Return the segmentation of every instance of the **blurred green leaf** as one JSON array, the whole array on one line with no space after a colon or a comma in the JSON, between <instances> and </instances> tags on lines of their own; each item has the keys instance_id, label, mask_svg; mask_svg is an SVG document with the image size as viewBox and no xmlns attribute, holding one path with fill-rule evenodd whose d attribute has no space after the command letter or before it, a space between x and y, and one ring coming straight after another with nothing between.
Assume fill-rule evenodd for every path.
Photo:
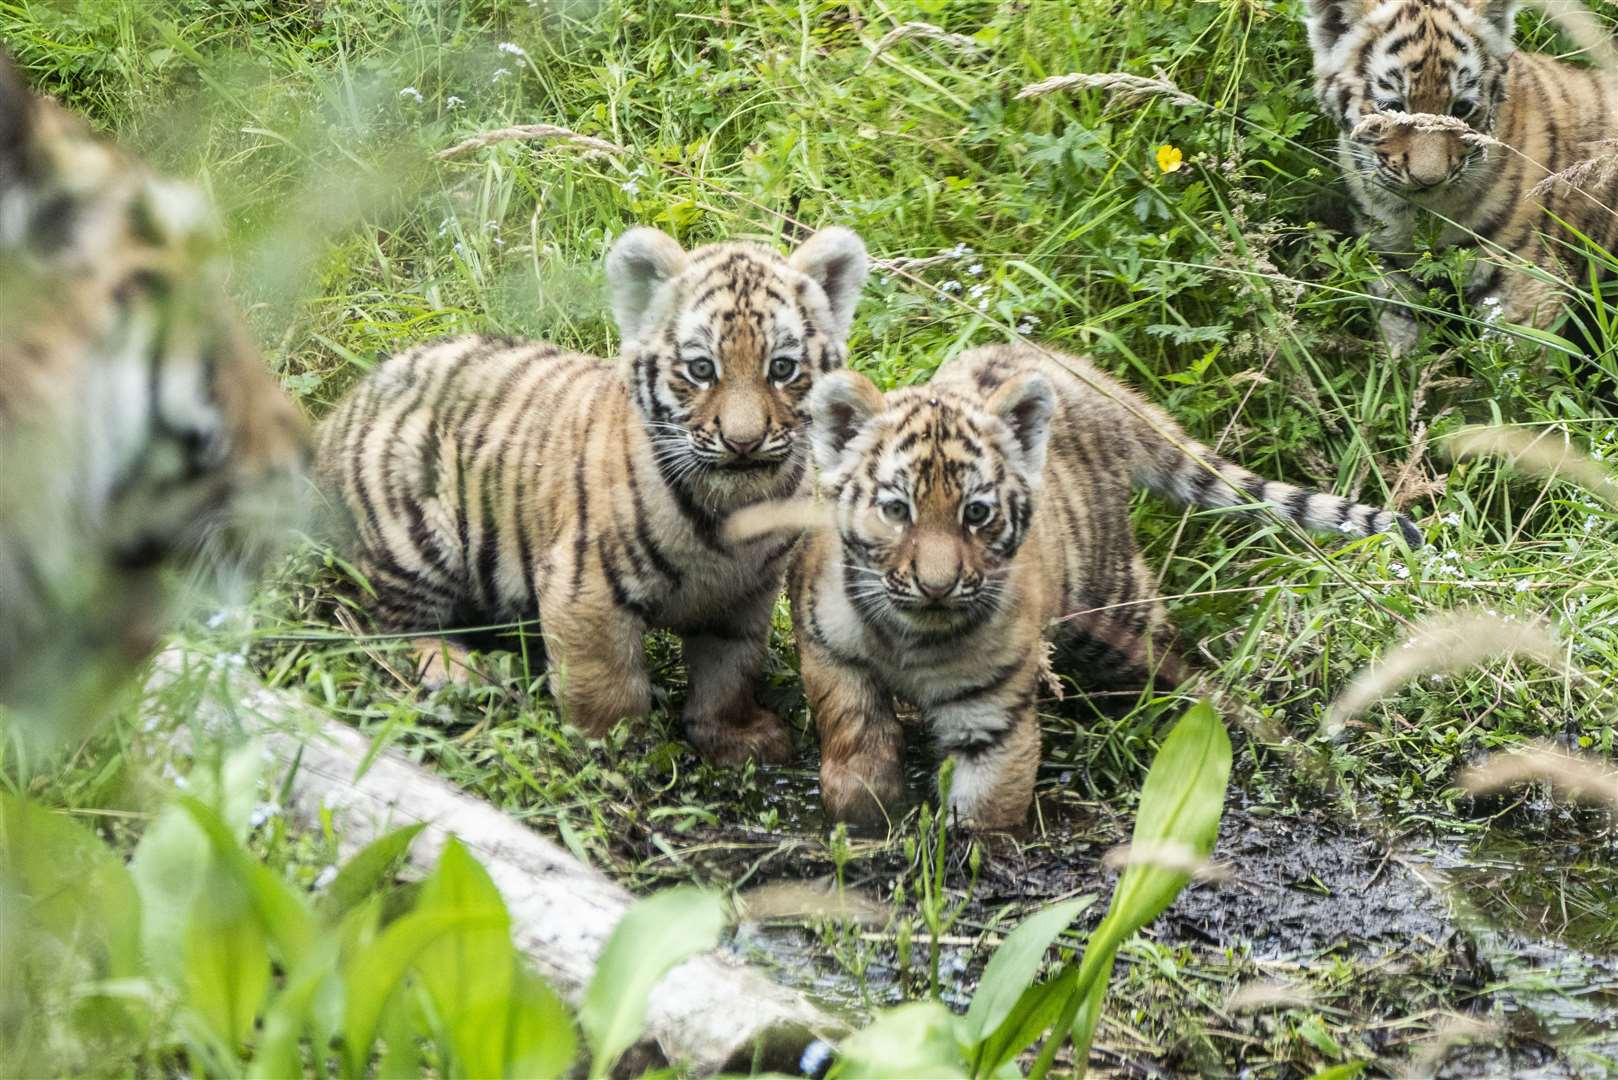
<instances>
[{"instance_id":1,"label":"blurred green leaf","mask_svg":"<svg viewBox=\"0 0 1618 1080\"><path fill-rule=\"evenodd\" d=\"M303 1075L299 1052L300 1040L309 1022L316 998L325 982L335 975L339 945L335 935L326 935L315 941L305 953L298 969L290 975L266 1013L254 1060L248 1074L250 1080L275 1080ZM324 1041L317 1039L314 1044L315 1053L325 1053Z\"/></svg>"},{"instance_id":2,"label":"blurred green leaf","mask_svg":"<svg viewBox=\"0 0 1618 1080\"><path fill-rule=\"evenodd\" d=\"M313 939L313 921L302 899L277 875L248 854L209 808L189 796L181 796L175 801L203 831L222 870L231 876L245 894L262 929L276 946L286 967L296 969L301 963Z\"/></svg>"},{"instance_id":3,"label":"blurred green leaf","mask_svg":"<svg viewBox=\"0 0 1618 1080\"><path fill-rule=\"evenodd\" d=\"M416 837L425 827L425 823L417 823L394 831L374 841L353 856L340 870L318 903L317 908L322 918L329 922L337 921L373 894L389 880Z\"/></svg>"},{"instance_id":4,"label":"blurred green leaf","mask_svg":"<svg viewBox=\"0 0 1618 1080\"><path fill-rule=\"evenodd\" d=\"M415 911L423 914L439 912L447 914L470 910L500 911L502 918L486 925L466 926L444 935L421 950L414 965L448 1035L453 1053L463 1074L474 1077L490 1077L502 1074L508 1006L516 960L503 900L487 873L453 837L445 846L435 871L423 884Z\"/></svg>"},{"instance_id":5,"label":"blurred green leaf","mask_svg":"<svg viewBox=\"0 0 1618 1080\"><path fill-rule=\"evenodd\" d=\"M642 900L631 907L609 937L579 1012L579 1021L590 1043L591 1057L590 1078L606 1077L619 1056L635 1042L641 1032L651 991L669 970L690 956L716 947L726 917L719 895L692 887L675 887Z\"/></svg>"},{"instance_id":6,"label":"blurred green leaf","mask_svg":"<svg viewBox=\"0 0 1618 1080\"><path fill-rule=\"evenodd\" d=\"M833 1080L888 1080L897 1076L919 1080L950 1080L970 1076L963 1056L954 1015L941 1003L926 1001L906 1004L882 1013L875 1022L845 1039L839 1047L839 1059L829 1075Z\"/></svg>"},{"instance_id":7,"label":"blurred green leaf","mask_svg":"<svg viewBox=\"0 0 1618 1080\"><path fill-rule=\"evenodd\" d=\"M246 1041L270 984L271 973L268 937L255 915L241 897L215 895L197 906L195 915L187 926L184 947L184 995L186 1004L201 1018L212 1034L232 1053Z\"/></svg>"},{"instance_id":8,"label":"blurred green leaf","mask_svg":"<svg viewBox=\"0 0 1618 1080\"><path fill-rule=\"evenodd\" d=\"M505 1076L511 1078L564 1076L577 1056L577 1041L573 1020L565 1004L541 979L518 963L511 988L505 1055Z\"/></svg>"}]
</instances>

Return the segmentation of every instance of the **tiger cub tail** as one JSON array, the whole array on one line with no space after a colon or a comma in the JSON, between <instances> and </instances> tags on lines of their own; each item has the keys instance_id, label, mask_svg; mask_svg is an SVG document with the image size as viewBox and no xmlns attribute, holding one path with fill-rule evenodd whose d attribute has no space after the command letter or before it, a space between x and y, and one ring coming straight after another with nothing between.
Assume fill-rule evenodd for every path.
<instances>
[{"instance_id":1,"label":"tiger cub tail","mask_svg":"<svg viewBox=\"0 0 1618 1080\"><path fill-rule=\"evenodd\" d=\"M1172 500L1198 508L1248 507L1257 514L1267 509L1290 522L1312 530L1362 537L1397 530L1412 548L1424 546L1424 535L1407 515L1352 501L1348 498L1260 476L1224 458L1172 426L1166 433L1152 432L1135 461L1132 473L1134 482Z\"/></svg>"}]
</instances>

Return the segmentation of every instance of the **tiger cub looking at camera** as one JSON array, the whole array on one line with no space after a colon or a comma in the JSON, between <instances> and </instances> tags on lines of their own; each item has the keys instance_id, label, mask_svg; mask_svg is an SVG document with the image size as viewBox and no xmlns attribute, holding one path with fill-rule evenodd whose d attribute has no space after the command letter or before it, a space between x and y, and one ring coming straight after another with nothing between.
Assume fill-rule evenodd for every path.
<instances>
[{"instance_id":1,"label":"tiger cub looking at camera","mask_svg":"<svg viewBox=\"0 0 1618 1080\"><path fill-rule=\"evenodd\" d=\"M1417 228L1427 222L1438 230L1438 246L1475 245L1483 256L1466 291L1467 300L1510 322L1549 329L1563 309L1557 280L1588 284L1586 252L1573 229L1607 251L1618 251L1618 142L1618 48L1594 14L1566 1L1539 5L1574 39L1592 66L1583 67L1514 47L1516 0L1308 0L1308 22L1319 102L1340 127L1339 155L1363 233L1397 265L1417 259ZM1396 356L1414 346L1420 329L1408 309L1389 305L1381 316L1382 330ZM1418 298L1413 282L1398 272L1384 288L1397 298ZM1409 113L1438 115L1408 119Z\"/></svg>"},{"instance_id":2,"label":"tiger cub looking at camera","mask_svg":"<svg viewBox=\"0 0 1618 1080\"><path fill-rule=\"evenodd\" d=\"M1151 670L1166 615L1132 532L1128 501L1137 486L1196 507L1262 507L1304 527L1361 536L1397 528L1413 546L1422 538L1409 518L1331 495L1261 478L1192 441L1162 412L1087 361L1022 344L973 349L941 368L930 383L883 394L865 376L847 369L822 380L810 396L811 436L832 521L810 531L788 579L802 678L821 742L821 791L829 814L840 820L875 823L902 797L901 728L894 715L894 695L916 705L939 751L956 759L950 803L962 820L981 829L1015 828L1029 811L1041 747L1035 707L1048 640L1056 645L1056 667L1092 687ZM733 531L770 521L765 507L739 517Z\"/></svg>"},{"instance_id":3,"label":"tiger cub looking at camera","mask_svg":"<svg viewBox=\"0 0 1618 1080\"><path fill-rule=\"evenodd\" d=\"M357 387L318 430L322 487L349 512L357 561L373 587L375 619L387 630L417 634L426 680L451 677L465 656L439 639L456 630L537 618L562 715L586 734L600 737L619 719L645 714L653 703L642 638L653 627L679 634L690 683L683 719L688 738L707 759L722 763L789 760L793 749L786 724L754 699L791 543L769 538L732 545L720 536L727 514L750 503L794 495L807 483L807 397L815 384L844 363L845 339L868 266L863 243L846 228L819 231L787 257L752 243L720 243L688 252L655 228L635 228L616 242L605 261L623 352L615 364L539 342L472 336L424 345L389 359Z\"/></svg>"},{"instance_id":4,"label":"tiger cub looking at camera","mask_svg":"<svg viewBox=\"0 0 1618 1080\"><path fill-rule=\"evenodd\" d=\"M311 440L303 416L273 378L228 297L219 226L201 190L159 177L62 107L30 92L0 50L0 607L0 699L52 739L102 712L112 691L145 659L177 611L172 576L203 577L211 586L245 584L284 530L300 501Z\"/></svg>"}]
</instances>

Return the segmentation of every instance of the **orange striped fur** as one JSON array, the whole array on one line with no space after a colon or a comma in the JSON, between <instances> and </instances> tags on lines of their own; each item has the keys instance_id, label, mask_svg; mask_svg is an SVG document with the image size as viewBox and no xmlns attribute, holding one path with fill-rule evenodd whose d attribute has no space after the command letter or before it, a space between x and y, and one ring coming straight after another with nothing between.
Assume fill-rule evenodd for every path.
<instances>
[{"instance_id":1,"label":"orange striped fur","mask_svg":"<svg viewBox=\"0 0 1618 1080\"><path fill-rule=\"evenodd\" d=\"M750 243L717 244L687 253L660 231L642 228L626 233L607 256L608 275L624 346L616 364L537 342L473 336L424 345L387 360L321 425L319 454L323 485L354 521L353 548L376 593L375 614L385 629L423 635L431 678L447 656L438 635L458 629L537 618L564 716L586 733L599 737L617 720L646 713L653 696L642 648L647 630L666 627L681 635L691 685L683 717L691 741L712 761L786 760L792 746L785 724L753 699L790 544L774 538L731 546L720 533L732 510L799 491L807 475L807 397L814 383L844 363L844 340L867 265L862 243L844 228L819 232L788 257Z\"/></svg>"},{"instance_id":2,"label":"orange striped fur","mask_svg":"<svg viewBox=\"0 0 1618 1080\"><path fill-rule=\"evenodd\" d=\"M1484 304L1483 315L1548 329L1560 317L1567 297L1549 277L1583 286L1588 280L1587 263L1576 238L1557 218L1611 252L1618 252L1618 169L1598 171L1573 184L1549 179L1616 148L1602 141L1618 139L1618 49L1593 14L1569 4L1547 11L1579 41L1590 67L1515 49L1515 0L1308 0L1318 100L1340 127L1339 156L1364 234L1397 265L1418 258L1418 231L1431 223L1439 246L1471 245L1485 256L1467 290L1468 301ZM1384 334L1397 352L1414 345L1418 326L1403 307L1389 307L1382 318ZM1419 295L1407 277L1395 272L1386 285L1393 297ZM1403 113L1430 114L1465 122L1448 126L1400 120Z\"/></svg>"},{"instance_id":3,"label":"orange striped fur","mask_svg":"<svg viewBox=\"0 0 1618 1080\"><path fill-rule=\"evenodd\" d=\"M1056 647L1055 670L1090 688L1141 678L1167 660L1163 673L1177 680L1179 663L1164 652L1166 622L1154 577L1137 550L1129 515L1130 496L1138 486L1197 507L1248 507L1314 529L1356 536L1397 529L1414 545L1422 536L1407 518L1325 493L1262 479L1186 437L1170 417L1082 358L1019 344L975 349L944 365L930 383L882 395L864 375L843 370L816 387L810 402L821 493L834 507L835 526L812 532L791 573L789 585L804 684L822 744L821 787L827 810L839 820L878 821L903 793L895 696L917 705L938 750L956 759L951 802L961 819L985 829L1020 825L1030 805L1041 745L1035 707L1047 641Z\"/></svg>"},{"instance_id":4,"label":"orange striped fur","mask_svg":"<svg viewBox=\"0 0 1618 1080\"><path fill-rule=\"evenodd\" d=\"M97 707L110 685L144 659L168 621L166 577L179 568L237 584L258 564L299 496L310 441L303 417L270 376L226 295L212 212L200 190L160 178L63 109L28 92L0 52L0 598L0 701L67 720Z\"/></svg>"}]
</instances>

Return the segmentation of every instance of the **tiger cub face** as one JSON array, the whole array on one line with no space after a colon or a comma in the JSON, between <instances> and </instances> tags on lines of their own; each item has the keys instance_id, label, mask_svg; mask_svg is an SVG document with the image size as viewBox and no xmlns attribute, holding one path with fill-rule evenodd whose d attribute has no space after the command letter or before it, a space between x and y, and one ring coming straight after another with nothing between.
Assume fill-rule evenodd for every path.
<instances>
[{"instance_id":1,"label":"tiger cub face","mask_svg":"<svg viewBox=\"0 0 1618 1080\"><path fill-rule=\"evenodd\" d=\"M826 378L811 395L812 434L822 490L836 501L835 514L851 576L847 577L850 600L865 618L916 636L958 634L986 621L998 613L1016 557L1028 535L1044 467L1054 392L1045 376L1033 372L1011 379L982 400L946 388L912 387L884 396L864 375L845 369Z\"/></svg>"},{"instance_id":2,"label":"tiger cub face","mask_svg":"<svg viewBox=\"0 0 1618 1080\"><path fill-rule=\"evenodd\" d=\"M752 243L722 243L685 252L676 241L656 229L641 227L624 234L608 255L607 268L616 318L624 341L622 366L666 480L698 493L700 503L718 512L795 490L805 472L809 393L818 380L844 363L846 334L867 269L865 246L851 230L833 227L813 235L788 257Z\"/></svg>"},{"instance_id":3,"label":"tiger cub face","mask_svg":"<svg viewBox=\"0 0 1618 1080\"><path fill-rule=\"evenodd\" d=\"M0 306L0 523L0 588L14 617L0 627L0 700L30 693L111 654L110 668L141 659L164 625L161 580L166 570L202 571L217 584L240 585L284 532L301 492L309 439L302 414L274 381L226 294L216 225L207 201L195 188L161 179L56 104L31 94L0 54ZM64 654L42 664L40 657L58 647Z\"/></svg>"},{"instance_id":4,"label":"tiger cub face","mask_svg":"<svg viewBox=\"0 0 1618 1080\"><path fill-rule=\"evenodd\" d=\"M1367 117L1380 113L1426 113L1457 118L1478 133L1491 134L1497 125L1506 93L1508 61L1513 52L1513 3L1503 0L1310 0L1308 26L1315 60L1316 94L1325 112L1339 121L1354 168L1362 178L1406 195L1415 195L1463 182L1488 155L1485 146L1462 139L1465 131L1396 124L1360 126Z\"/></svg>"}]
</instances>

